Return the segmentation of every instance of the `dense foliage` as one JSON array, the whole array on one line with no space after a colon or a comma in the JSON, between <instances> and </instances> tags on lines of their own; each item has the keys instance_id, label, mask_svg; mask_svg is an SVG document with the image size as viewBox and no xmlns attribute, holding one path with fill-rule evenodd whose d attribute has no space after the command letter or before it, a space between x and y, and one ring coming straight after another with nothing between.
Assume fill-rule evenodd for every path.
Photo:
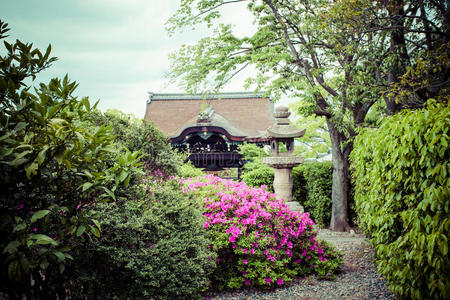
<instances>
[{"instance_id":1,"label":"dense foliage","mask_svg":"<svg viewBox=\"0 0 450 300\"><path fill-rule=\"evenodd\" d=\"M258 189L249 187L243 182L235 182L218 178L210 175L184 181L184 192L193 193L203 201L203 214L206 218L204 226L212 240L211 248L217 253L216 263L217 267L212 277L216 287L233 289L245 286L254 286L269 287L282 285L292 280L294 276L303 276L313 273L323 277L330 276L337 270L342 262L340 255L335 252L332 247L325 242L317 240L317 233L313 226L314 224L307 213L291 212L283 201L276 199L274 194L267 191L262 187Z\"/></svg>"},{"instance_id":2,"label":"dense foliage","mask_svg":"<svg viewBox=\"0 0 450 300\"><path fill-rule=\"evenodd\" d=\"M144 195L135 200L128 200L114 205L100 204L92 212L98 215L98 220L102 228L101 239L76 249L77 257L74 262L74 277L71 284L66 286L75 298L89 295L94 298L109 299L115 298L122 299L142 299L146 298L169 299L197 299L200 292L209 288L209 275L214 269L214 254L207 246L211 243L205 236L205 232L202 226L203 220L200 211L200 203L191 196L182 192L180 184L173 179L165 180L161 177L147 177L140 187Z\"/></svg>"},{"instance_id":3,"label":"dense foliage","mask_svg":"<svg viewBox=\"0 0 450 300\"><path fill-rule=\"evenodd\" d=\"M110 127L114 135L116 135L115 142L123 146L133 152L138 150L141 154L140 159L147 171L154 171L159 170L165 174L170 174L174 175L179 172L179 168L182 163L181 156L175 154L163 133L156 128L153 123L142 120L115 110L110 110L104 113L98 111L92 112L87 117L91 123L98 126L102 125Z\"/></svg>"},{"instance_id":4,"label":"dense foliage","mask_svg":"<svg viewBox=\"0 0 450 300\"><path fill-rule=\"evenodd\" d=\"M243 169L242 175L242 179L248 186L257 187L264 185L267 187L267 190L273 192L274 173L273 169L262 162L262 158L268 156L268 152L263 148L259 147L254 144L244 143L246 144L241 145L239 153L243 155L245 162Z\"/></svg>"},{"instance_id":5,"label":"dense foliage","mask_svg":"<svg viewBox=\"0 0 450 300\"><path fill-rule=\"evenodd\" d=\"M115 198L114 192L117 187L128 184L127 180L138 165L137 153L126 152L112 166L106 159L114 149L113 136L108 128L101 126L93 126L87 130L81 122L91 109L88 99L84 98L80 101L72 95L77 85L66 77L62 80L52 79L49 84L41 84L33 94L25 82L36 77L38 72L48 67L55 59L50 57L50 46L44 54L30 45L17 41L13 44L4 43L7 51L0 59L0 211L1 216L0 231L2 238L0 244L1 273L0 290L20 298L25 293L28 298L42 298L49 299L62 292L53 282L64 272L69 260L73 259L72 247L79 241L100 235L100 224L89 215L89 208L96 202ZM8 30L7 25L0 21L0 39L4 39Z\"/></svg>"},{"instance_id":6,"label":"dense foliage","mask_svg":"<svg viewBox=\"0 0 450 300\"><path fill-rule=\"evenodd\" d=\"M352 156L355 184L355 200L361 226L369 237L376 251L376 258L379 270L386 278L391 289L402 298L425 299L448 299L450 295L450 261L448 252L450 219L449 209L450 199L450 181L449 144L450 110L448 103L442 104L429 101L427 108L415 111L406 111L385 120L377 130L366 130L355 140L355 149Z\"/></svg>"},{"instance_id":7,"label":"dense foliage","mask_svg":"<svg viewBox=\"0 0 450 300\"><path fill-rule=\"evenodd\" d=\"M308 162L310 163L305 163L293 169L292 175L294 184L293 191L294 192L293 196L294 200L299 202L304 207L305 211L309 212L313 220L319 225L323 227L330 225L332 203L331 199L332 183L332 166L331 162Z\"/></svg>"},{"instance_id":8,"label":"dense foliage","mask_svg":"<svg viewBox=\"0 0 450 300\"><path fill-rule=\"evenodd\" d=\"M263 185L267 187L267 190L272 192L274 191L273 186L274 176L274 172L272 168L266 165L261 163L260 165L253 169L247 168L242 177L243 181L250 186L255 187L259 187Z\"/></svg>"}]
</instances>

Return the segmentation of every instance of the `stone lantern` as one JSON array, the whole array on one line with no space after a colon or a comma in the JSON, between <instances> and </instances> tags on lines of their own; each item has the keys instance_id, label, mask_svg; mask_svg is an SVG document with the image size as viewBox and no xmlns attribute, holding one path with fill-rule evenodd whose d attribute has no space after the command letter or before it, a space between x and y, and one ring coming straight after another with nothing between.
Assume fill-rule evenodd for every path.
<instances>
[{"instance_id":1,"label":"stone lantern","mask_svg":"<svg viewBox=\"0 0 450 300\"><path fill-rule=\"evenodd\" d=\"M275 194L280 197L283 197L288 206L294 211L298 211L303 212L303 207L293 200L292 193L293 184L292 175L292 168L302 163L303 159L300 157L293 155L294 151L294 138L301 137L304 135L306 129L298 130L295 126L291 124L289 119L290 113L287 107L281 106L276 108L274 115L276 122L267 129L267 136L270 140L271 150L271 156L263 158L263 162L274 169L274 183L273 183ZM280 152L280 143L284 143L286 147L286 152Z\"/></svg>"}]
</instances>

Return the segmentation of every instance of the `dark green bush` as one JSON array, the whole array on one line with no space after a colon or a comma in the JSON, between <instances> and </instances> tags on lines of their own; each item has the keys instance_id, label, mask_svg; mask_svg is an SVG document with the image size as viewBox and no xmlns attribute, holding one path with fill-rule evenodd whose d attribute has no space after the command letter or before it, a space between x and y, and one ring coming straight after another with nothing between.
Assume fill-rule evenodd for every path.
<instances>
[{"instance_id":1,"label":"dark green bush","mask_svg":"<svg viewBox=\"0 0 450 300\"><path fill-rule=\"evenodd\" d=\"M426 299L450 299L450 261L448 257L450 217L449 213L450 195L449 131L450 125L450 110L448 104L437 104L430 101L427 108L414 111L406 111L386 119L377 130L364 130L355 141L355 148L351 155L355 186L355 201L361 227L369 237L376 251L376 259L379 271L385 276L392 291L401 298Z\"/></svg>"},{"instance_id":2,"label":"dark green bush","mask_svg":"<svg viewBox=\"0 0 450 300\"><path fill-rule=\"evenodd\" d=\"M312 219L321 226L328 226L331 220L332 202L331 198L332 186L332 162L307 162L293 169L292 175L294 184L293 193L294 200L297 201L304 206L305 211L309 212Z\"/></svg>"},{"instance_id":3,"label":"dark green bush","mask_svg":"<svg viewBox=\"0 0 450 300\"><path fill-rule=\"evenodd\" d=\"M76 276L72 280L73 285L67 284L66 288L71 290L74 298L88 296L94 299L111 299L115 297L121 299L143 299L147 298L162 299L189 299L199 297L199 293L209 288L209 281L208 277L215 267L215 257L208 247L211 242L206 237L202 225L203 220L198 201L181 191L181 186L172 179L165 183L150 176L145 183L145 195L139 200L133 200L120 203L98 205L95 210L102 228L102 235L100 240L78 247L74 264Z\"/></svg>"}]
</instances>

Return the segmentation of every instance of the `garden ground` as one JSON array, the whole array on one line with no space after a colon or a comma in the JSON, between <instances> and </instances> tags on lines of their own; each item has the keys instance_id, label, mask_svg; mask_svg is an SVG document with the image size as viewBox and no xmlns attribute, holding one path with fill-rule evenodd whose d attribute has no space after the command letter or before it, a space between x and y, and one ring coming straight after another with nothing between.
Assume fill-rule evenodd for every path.
<instances>
[{"instance_id":1,"label":"garden ground","mask_svg":"<svg viewBox=\"0 0 450 300\"><path fill-rule=\"evenodd\" d=\"M334 232L327 230L320 230L319 237L328 241L335 245L337 249L343 252L344 258L344 263L341 268L341 272L337 274L334 280L319 280L312 276L301 278L294 280L284 288L278 288L275 290L265 291L254 289L249 289L231 292L211 292L206 295L212 299L311 299L309 300L321 299L395 299L395 297L388 289L383 278L377 273L376 266L373 260L374 251L369 244L368 240L361 234L352 234L348 233Z\"/></svg>"}]
</instances>

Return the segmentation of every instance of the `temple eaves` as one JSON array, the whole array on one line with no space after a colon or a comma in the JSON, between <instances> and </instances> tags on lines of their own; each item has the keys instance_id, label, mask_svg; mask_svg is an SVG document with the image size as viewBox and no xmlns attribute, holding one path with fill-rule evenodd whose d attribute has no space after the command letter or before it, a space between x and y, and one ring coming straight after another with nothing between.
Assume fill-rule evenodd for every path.
<instances>
[{"instance_id":1,"label":"temple eaves","mask_svg":"<svg viewBox=\"0 0 450 300\"><path fill-rule=\"evenodd\" d=\"M261 92L257 93L253 92L227 92L215 94L197 94L175 93L156 93L148 92L149 97L147 103L151 103L152 101L165 100L163 101L172 100L212 100L221 99L225 100L230 99L261 98L265 98L264 97L265 92Z\"/></svg>"}]
</instances>

